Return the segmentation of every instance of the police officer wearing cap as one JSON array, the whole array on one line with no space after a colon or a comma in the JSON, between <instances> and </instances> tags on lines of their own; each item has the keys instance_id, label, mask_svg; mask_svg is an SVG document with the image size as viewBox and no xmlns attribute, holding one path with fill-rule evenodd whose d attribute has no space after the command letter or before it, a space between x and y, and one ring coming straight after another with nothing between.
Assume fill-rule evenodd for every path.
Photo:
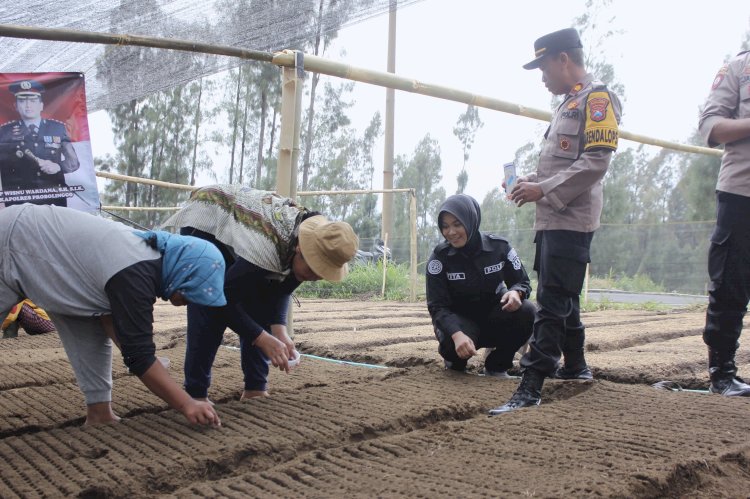
<instances>
[{"instance_id":1,"label":"police officer wearing cap","mask_svg":"<svg viewBox=\"0 0 750 499\"><path fill-rule=\"evenodd\" d=\"M712 147L723 145L724 149L716 190L717 208L717 219L709 250L708 267L711 284L703 339L708 346L710 391L727 396L750 396L750 386L737 376L735 356L750 295L750 222L747 215L750 211L750 51L744 51L719 69L699 121L699 132L705 143Z\"/></svg>"},{"instance_id":2,"label":"police officer wearing cap","mask_svg":"<svg viewBox=\"0 0 750 499\"><path fill-rule=\"evenodd\" d=\"M536 203L535 236L536 251L534 267L538 274L537 313L530 348L520 361L524 371L520 385L507 403L489 412L499 414L520 408L539 405L541 398L541 390L545 377L551 376L564 379L592 379L592 374L584 358L584 326L580 319L579 297L590 257L590 245L594 232L599 226L603 200L602 181L618 143L618 125L621 113L620 101L605 85L586 72L581 41L577 30L568 28L545 35L535 41L535 58L523 68L542 70L542 82L552 94L562 96L563 100L553 114L550 125L545 134L536 172L521 178L511 192L511 199L519 206L532 202ZM564 355L564 365L559 365L560 357Z\"/></svg>"},{"instance_id":3,"label":"police officer wearing cap","mask_svg":"<svg viewBox=\"0 0 750 499\"><path fill-rule=\"evenodd\" d=\"M42 96L45 90L42 84L34 80L23 80L10 85L8 90L15 95L16 107L21 119L12 121L0 126L0 177L3 192L22 191L62 187L66 186L64 174L76 171L80 164L64 124L60 121L44 118L40 115L44 107ZM46 193L42 192L32 193L27 192L21 194L22 199L7 201L5 206L27 202L35 204L52 204L60 206L67 206L66 194L53 198L53 192Z\"/></svg>"}]
</instances>

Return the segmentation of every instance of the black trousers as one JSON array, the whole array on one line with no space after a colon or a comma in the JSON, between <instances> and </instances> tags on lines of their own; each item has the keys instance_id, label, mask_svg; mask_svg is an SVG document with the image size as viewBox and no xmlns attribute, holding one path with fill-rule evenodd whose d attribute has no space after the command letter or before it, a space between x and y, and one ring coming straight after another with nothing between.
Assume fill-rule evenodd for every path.
<instances>
[{"instance_id":1,"label":"black trousers","mask_svg":"<svg viewBox=\"0 0 750 499\"><path fill-rule=\"evenodd\" d=\"M717 191L717 223L711 238L708 260L708 271L711 282L709 290L709 301L703 338L707 345L716 350L734 352L737 347L750 295L750 198L743 196Z\"/></svg>"},{"instance_id":2,"label":"black trousers","mask_svg":"<svg viewBox=\"0 0 750 499\"><path fill-rule=\"evenodd\" d=\"M556 370L565 345L579 345L582 350L585 336L585 329L580 319L580 309L579 296L583 286L587 264L590 260L590 248L593 232L582 232L562 230L538 231L535 238L536 250L534 267L538 275L537 300L538 308L529 350L521 360L521 367L534 369L548 375Z\"/></svg>"},{"instance_id":3,"label":"black trousers","mask_svg":"<svg viewBox=\"0 0 750 499\"><path fill-rule=\"evenodd\" d=\"M523 300L521 307L513 312L503 311L498 298L498 302L484 318L459 316L460 324L463 332L472 339L476 348L496 348L485 360L485 368L494 371L504 371L511 368L515 352L526 343L531 335L535 314L535 305L528 300ZM435 333L439 343L439 353L444 359L453 363L454 368L466 367L467 359L460 359L455 350L455 345L451 336L436 328Z\"/></svg>"}]
</instances>

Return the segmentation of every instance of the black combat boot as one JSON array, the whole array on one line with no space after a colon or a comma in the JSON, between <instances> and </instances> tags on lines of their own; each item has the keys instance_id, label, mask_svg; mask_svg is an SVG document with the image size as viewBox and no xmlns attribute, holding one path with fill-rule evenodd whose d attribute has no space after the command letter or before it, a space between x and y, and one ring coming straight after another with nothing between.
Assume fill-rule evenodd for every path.
<instances>
[{"instance_id":1,"label":"black combat boot","mask_svg":"<svg viewBox=\"0 0 750 499\"><path fill-rule=\"evenodd\" d=\"M726 396L750 396L750 385L746 384L742 379L736 376L737 370L734 359L735 354L735 350L720 350L709 348L709 371L711 382L709 390L712 393L717 393Z\"/></svg>"},{"instance_id":2,"label":"black combat boot","mask_svg":"<svg viewBox=\"0 0 750 499\"><path fill-rule=\"evenodd\" d=\"M568 334L565 339L562 349L565 364L561 366L552 374L551 378L567 380L589 380L593 379L593 374L591 370L587 365L584 353L584 344L585 336L583 327L576 329L575 334Z\"/></svg>"},{"instance_id":3,"label":"black combat boot","mask_svg":"<svg viewBox=\"0 0 750 499\"><path fill-rule=\"evenodd\" d=\"M545 375L539 371L532 369L526 369L523 374L521 381L515 392L507 403L489 411L489 415L496 415L501 414L526 407L534 407L539 405L541 401L541 389L544 381Z\"/></svg>"}]
</instances>

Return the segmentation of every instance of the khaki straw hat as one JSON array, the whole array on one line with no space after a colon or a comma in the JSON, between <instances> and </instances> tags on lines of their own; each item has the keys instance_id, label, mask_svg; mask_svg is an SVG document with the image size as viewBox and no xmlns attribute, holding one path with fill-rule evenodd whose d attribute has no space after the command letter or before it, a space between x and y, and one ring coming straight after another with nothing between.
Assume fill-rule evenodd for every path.
<instances>
[{"instance_id":1,"label":"khaki straw hat","mask_svg":"<svg viewBox=\"0 0 750 499\"><path fill-rule=\"evenodd\" d=\"M358 246L358 239L348 223L339 221L331 222L321 215L316 215L305 220L300 224L299 233L299 243L303 257L313 272L325 280L336 282L341 281L348 273L348 262L355 256Z\"/></svg>"}]
</instances>

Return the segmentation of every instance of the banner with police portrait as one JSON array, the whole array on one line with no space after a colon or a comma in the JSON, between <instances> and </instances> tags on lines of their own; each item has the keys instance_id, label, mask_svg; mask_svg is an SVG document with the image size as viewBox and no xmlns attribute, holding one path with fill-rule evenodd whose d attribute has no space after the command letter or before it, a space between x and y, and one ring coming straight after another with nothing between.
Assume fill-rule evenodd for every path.
<instances>
[{"instance_id":1,"label":"banner with police portrait","mask_svg":"<svg viewBox=\"0 0 750 499\"><path fill-rule=\"evenodd\" d=\"M0 207L26 203L59 205L89 211L97 211L100 205L90 141L83 73L0 73L0 169Z\"/></svg>"}]
</instances>

